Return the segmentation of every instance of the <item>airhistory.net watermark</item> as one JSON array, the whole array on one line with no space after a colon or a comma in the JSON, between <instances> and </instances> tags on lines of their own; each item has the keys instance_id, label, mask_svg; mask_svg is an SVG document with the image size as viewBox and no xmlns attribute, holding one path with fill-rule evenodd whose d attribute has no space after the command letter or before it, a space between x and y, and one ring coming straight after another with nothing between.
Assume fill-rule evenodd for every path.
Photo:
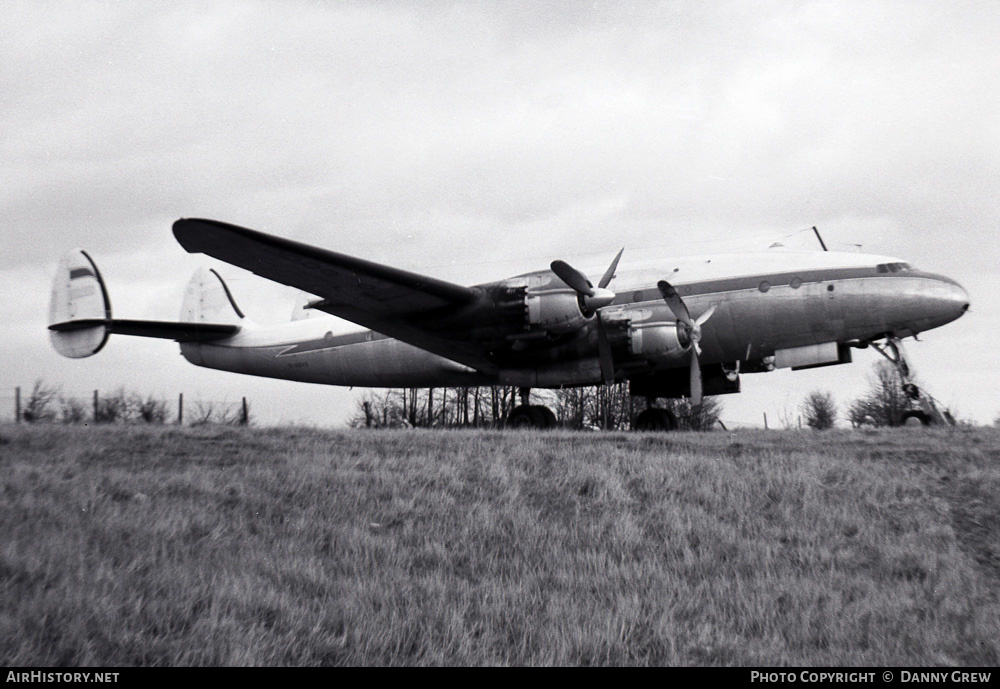
<instances>
[{"instance_id":1,"label":"airhistory.net watermark","mask_svg":"<svg viewBox=\"0 0 1000 689\"><path fill-rule=\"evenodd\" d=\"M118 682L119 672L59 672L37 671L8 671L4 682L13 683L88 683L92 682L97 683Z\"/></svg>"}]
</instances>

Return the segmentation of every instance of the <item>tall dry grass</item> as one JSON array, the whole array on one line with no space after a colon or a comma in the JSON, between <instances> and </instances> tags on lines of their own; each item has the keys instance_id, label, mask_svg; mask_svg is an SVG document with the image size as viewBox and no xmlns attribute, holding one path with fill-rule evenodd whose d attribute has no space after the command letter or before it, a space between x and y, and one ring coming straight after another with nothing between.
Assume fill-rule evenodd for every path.
<instances>
[{"instance_id":1,"label":"tall dry grass","mask_svg":"<svg viewBox=\"0 0 1000 689\"><path fill-rule=\"evenodd\" d=\"M578 664L875 665L996 664L1000 661L1000 545L1000 433L995 430L685 433L668 435L403 431L329 432L306 429L2 427L0 431L0 661L4 665Z\"/></svg>"}]
</instances>

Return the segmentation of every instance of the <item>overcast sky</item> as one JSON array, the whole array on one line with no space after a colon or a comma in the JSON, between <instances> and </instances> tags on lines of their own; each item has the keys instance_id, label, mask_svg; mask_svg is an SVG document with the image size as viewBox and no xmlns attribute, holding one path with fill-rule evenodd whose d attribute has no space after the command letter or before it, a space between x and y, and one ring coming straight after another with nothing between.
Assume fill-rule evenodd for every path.
<instances>
[{"instance_id":1,"label":"overcast sky","mask_svg":"<svg viewBox=\"0 0 1000 689\"><path fill-rule=\"evenodd\" d=\"M12 417L11 391L41 378L72 394L117 387L192 400L250 397L261 422L343 423L352 412L357 391L247 377L192 367L172 342L116 337L95 358L67 361L50 349L46 329L50 281L59 257L74 246L88 249L105 275L116 317L176 319L187 277L202 264L219 268L246 313L268 323L288 318L296 293L180 248L169 229L177 217L216 218L466 284L545 267L555 258L601 267L624 245L626 258L761 249L782 238L790 246L813 248L811 236L797 231L818 224L830 246L892 255L961 281L972 297L971 313L908 347L928 390L965 418L987 423L1000 413L997 345L1000 188L1000 6L999 2L398 2L61 3L4 2L0 56L2 250L0 254L0 415ZM807 372L744 376L742 395L724 397L724 419L755 424L795 409L810 389L829 389L842 404L861 393L877 354L858 351L853 365Z\"/></svg>"}]
</instances>

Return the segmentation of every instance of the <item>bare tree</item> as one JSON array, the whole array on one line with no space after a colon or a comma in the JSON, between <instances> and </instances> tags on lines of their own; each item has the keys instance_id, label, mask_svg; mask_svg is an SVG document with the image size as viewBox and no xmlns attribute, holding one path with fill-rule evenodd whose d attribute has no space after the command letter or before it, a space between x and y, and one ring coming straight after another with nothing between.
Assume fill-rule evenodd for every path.
<instances>
[{"instance_id":1,"label":"bare tree","mask_svg":"<svg viewBox=\"0 0 1000 689\"><path fill-rule=\"evenodd\" d=\"M876 363L871 374L868 376L869 390L865 395L853 401L848 408L848 418L854 428L866 425L877 427L897 426L902 423L904 413L910 409L910 401L903 389L902 382L894 366L888 362L882 361Z\"/></svg>"},{"instance_id":2,"label":"bare tree","mask_svg":"<svg viewBox=\"0 0 1000 689\"><path fill-rule=\"evenodd\" d=\"M216 411L214 403L210 402L196 401L191 416L190 426L197 426L206 425L214 422Z\"/></svg>"},{"instance_id":3,"label":"bare tree","mask_svg":"<svg viewBox=\"0 0 1000 689\"><path fill-rule=\"evenodd\" d=\"M812 391L802 403L802 412L808 426L816 430L826 430L834 427L837 415L836 406L830 392Z\"/></svg>"},{"instance_id":4,"label":"bare tree","mask_svg":"<svg viewBox=\"0 0 1000 689\"><path fill-rule=\"evenodd\" d=\"M94 423L115 423L128 421L132 415L132 409L129 396L123 387L115 391L104 395L99 395L95 404L94 413Z\"/></svg>"},{"instance_id":5,"label":"bare tree","mask_svg":"<svg viewBox=\"0 0 1000 689\"><path fill-rule=\"evenodd\" d=\"M58 388L46 384L39 378L35 383L22 412L22 418L29 423L50 422L56 419L56 412L54 405L59 393Z\"/></svg>"},{"instance_id":6,"label":"bare tree","mask_svg":"<svg viewBox=\"0 0 1000 689\"><path fill-rule=\"evenodd\" d=\"M216 417L218 423L231 426L248 426L251 422L249 403L244 404L242 401L227 406L224 402Z\"/></svg>"},{"instance_id":7,"label":"bare tree","mask_svg":"<svg viewBox=\"0 0 1000 689\"><path fill-rule=\"evenodd\" d=\"M144 400L140 394L133 394L130 399L130 405L134 413L135 418L149 424L162 424L166 422L168 414L168 406L165 400L156 398L149 394Z\"/></svg>"},{"instance_id":8,"label":"bare tree","mask_svg":"<svg viewBox=\"0 0 1000 689\"><path fill-rule=\"evenodd\" d=\"M60 419L63 423L70 424L76 424L83 423L87 417L88 407L83 401L78 398L60 396L59 400L60 410Z\"/></svg>"}]
</instances>

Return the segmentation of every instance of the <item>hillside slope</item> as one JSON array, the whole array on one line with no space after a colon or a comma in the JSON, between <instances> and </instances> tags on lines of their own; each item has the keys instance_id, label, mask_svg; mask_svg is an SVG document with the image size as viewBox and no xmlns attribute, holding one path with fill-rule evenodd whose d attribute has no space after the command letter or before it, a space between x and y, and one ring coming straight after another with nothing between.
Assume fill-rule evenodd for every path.
<instances>
[{"instance_id":1,"label":"hillside slope","mask_svg":"<svg viewBox=\"0 0 1000 689\"><path fill-rule=\"evenodd\" d=\"M0 427L0 660L5 665L539 664L911 665L1000 663L1000 433L992 429L676 434L529 433L275 429L6 426Z\"/></svg>"}]
</instances>

